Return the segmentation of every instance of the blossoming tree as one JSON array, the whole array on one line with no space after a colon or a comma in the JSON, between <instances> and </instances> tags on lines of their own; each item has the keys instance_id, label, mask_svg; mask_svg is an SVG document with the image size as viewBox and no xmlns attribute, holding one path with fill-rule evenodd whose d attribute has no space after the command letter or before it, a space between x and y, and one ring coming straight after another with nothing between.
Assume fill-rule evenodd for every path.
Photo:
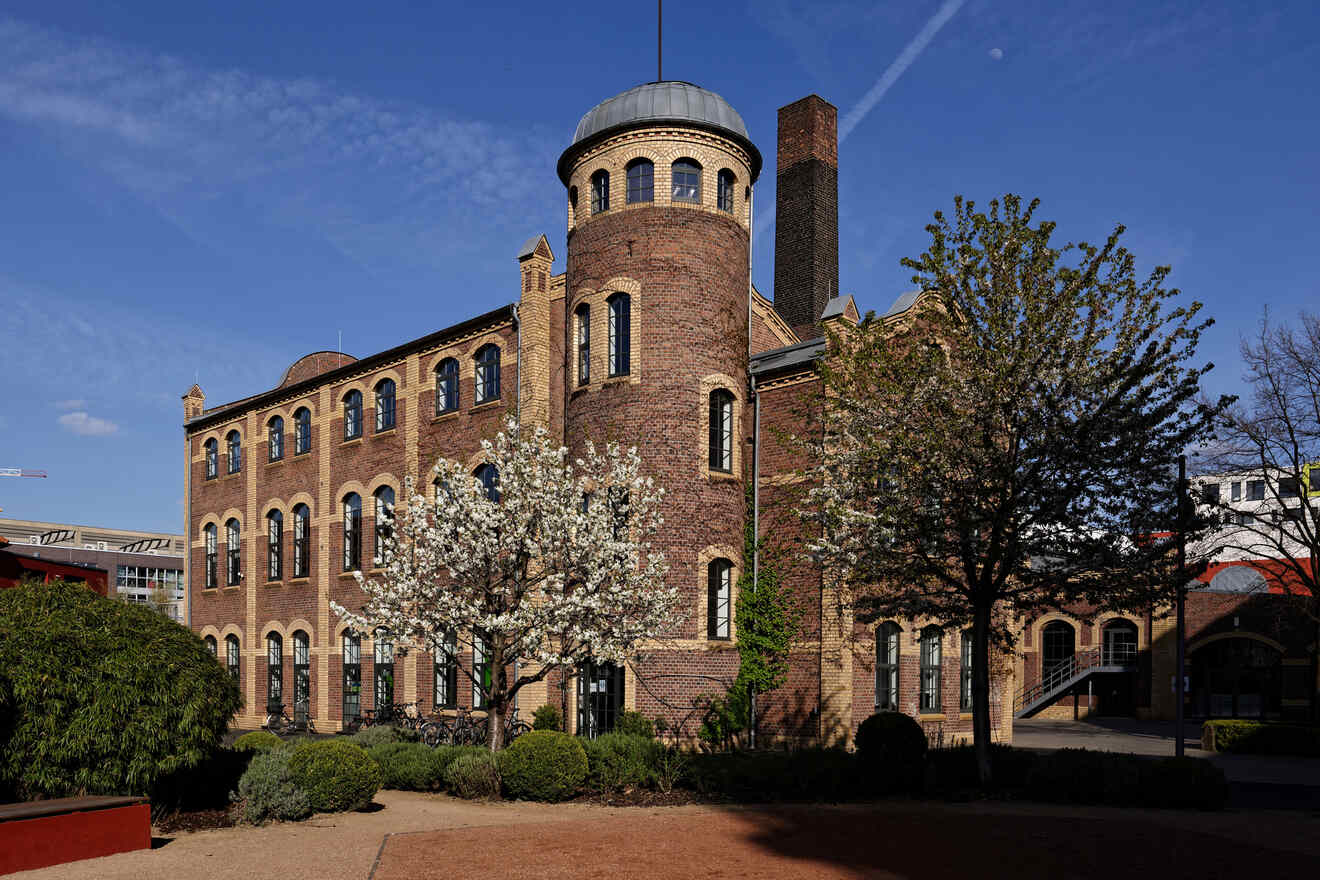
<instances>
[{"instance_id":1,"label":"blossoming tree","mask_svg":"<svg viewBox=\"0 0 1320 880\"><path fill-rule=\"evenodd\" d=\"M665 582L666 561L649 543L661 523L662 489L642 473L637 449L587 444L583 456L575 460L540 427L520 431L512 420L494 440L484 441L484 481L458 462L441 460L434 469L435 498L429 500L408 481L408 499L384 545L381 575L372 578L356 575L367 601L357 610L332 602L330 607L342 620L360 631L387 630L399 644L411 644L438 657L468 650L484 661L476 672L459 664L488 709L488 746L501 748L507 710L521 688L585 661L624 661L650 640L661 638L682 622L679 591Z\"/></svg>"}]
</instances>

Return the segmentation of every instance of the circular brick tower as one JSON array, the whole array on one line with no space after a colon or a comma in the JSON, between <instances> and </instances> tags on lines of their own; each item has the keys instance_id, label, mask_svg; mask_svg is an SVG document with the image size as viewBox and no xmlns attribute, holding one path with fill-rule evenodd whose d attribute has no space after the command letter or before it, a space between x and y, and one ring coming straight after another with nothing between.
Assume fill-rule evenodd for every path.
<instances>
[{"instance_id":1,"label":"circular brick tower","mask_svg":"<svg viewBox=\"0 0 1320 880\"><path fill-rule=\"evenodd\" d=\"M737 664L731 621L723 636L711 639L708 570L712 560L729 559L735 584L743 564L744 489L749 472L748 343L749 251L752 188L763 161L738 114L719 95L683 82L656 82L636 87L598 105L581 119L572 142L559 161L557 170L568 191L568 227L564 429L566 445L575 450L587 439L637 444L649 473L666 488L665 527L657 539L670 564L669 579L687 594L689 620L679 635L683 650L650 654L640 682L629 679L626 702L649 714L674 714L697 694L718 690L709 676L731 678ZM731 400L730 416L715 427L730 438L728 458L712 461L711 392L725 392ZM629 308L628 358L621 364L619 321L614 304L625 293Z\"/></svg>"}]
</instances>

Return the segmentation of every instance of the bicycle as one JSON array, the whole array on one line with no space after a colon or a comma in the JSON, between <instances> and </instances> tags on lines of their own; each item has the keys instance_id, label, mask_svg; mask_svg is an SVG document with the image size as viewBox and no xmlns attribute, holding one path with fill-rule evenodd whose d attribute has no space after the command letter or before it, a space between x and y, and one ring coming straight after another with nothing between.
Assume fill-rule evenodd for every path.
<instances>
[{"instance_id":1,"label":"bicycle","mask_svg":"<svg viewBox=\"0 0 1320 880\"><path fill-rule=\"evenodd\" d=\"M269 710L262 728L279 736L287 736L299 732L316 733L313 722L309 718L299 721L289 716L283 703L268 705Z\"/></svg>"}]
</instances>

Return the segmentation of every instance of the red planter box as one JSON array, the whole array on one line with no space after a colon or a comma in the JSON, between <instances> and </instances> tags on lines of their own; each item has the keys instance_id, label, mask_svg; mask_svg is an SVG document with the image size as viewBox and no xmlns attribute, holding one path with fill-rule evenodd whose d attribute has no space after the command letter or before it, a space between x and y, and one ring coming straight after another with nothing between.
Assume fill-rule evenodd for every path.
<instances>
[{"instance_id":1,"label":"red planter box","mask_svg":"<svg viewBox=\"0 0 1320 880\"><path fill-rule=\"evenodd\" d=\"M78 797L0 805L0 874L32 869L151 847L150 806L143 797Z\"/></svg>"}]
</instances>

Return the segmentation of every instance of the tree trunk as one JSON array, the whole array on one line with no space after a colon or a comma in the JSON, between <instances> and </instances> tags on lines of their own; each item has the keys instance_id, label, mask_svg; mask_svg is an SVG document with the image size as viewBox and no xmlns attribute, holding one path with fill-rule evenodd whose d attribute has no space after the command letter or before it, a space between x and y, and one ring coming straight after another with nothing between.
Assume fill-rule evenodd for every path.
<instances>
[{"instance_id":1,"label":"tree trunk","mask_svg":"<svg viewBox=\"0 0 1320 880\"><path fill-rule=\"evenodd\" d=\"M992 782L991 742L990 673L990 649L989 640L991 608L977 606L974 611L973 628L973 650L972 701L974 744L979 778L982 788L988 788Z\"/></svg>"},{"instance_id":2,"label":"tree trunk","mask_svg":"<svg viewBox=\"0 0 1320 880\"><path fill-rule=\"evenodd\" d=\"M504 722L509 699L509 685L504 651L503 638L492 639L490 662L491 666L491 684L489 689L487 709L487 743L490 751L497 752L504 746Z\"/></svg>"}]
</instances>

